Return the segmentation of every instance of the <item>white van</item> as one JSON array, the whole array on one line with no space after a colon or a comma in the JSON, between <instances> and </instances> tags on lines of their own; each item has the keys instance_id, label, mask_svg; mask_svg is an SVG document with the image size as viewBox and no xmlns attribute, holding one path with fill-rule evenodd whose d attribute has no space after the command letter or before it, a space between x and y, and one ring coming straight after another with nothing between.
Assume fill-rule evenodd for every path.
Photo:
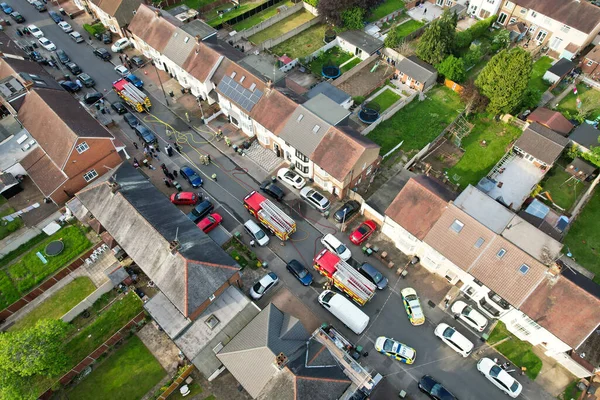
<instances>
[{"instance_id":1,"label":"white van","mask_svg":"<svg viewBox=\"0 0 600 400\"><path fill-rule=\"evenodd\" d=\"M269 242L269 238L265 232L259 227L259 225L252 220L249 220L244 223L244 227L247 232L252 238L260 246L266 246Z\"/></svg>"},{"instance_id":2,"label":"white van","mask_svg":"<svg viewBox=\"0 0 600 400\"><path fill-rule=\"evenodd\" d=\"M360 334L365 330L369 322L370 318L349 300L342 295L329 290L324 290L318 298L319 303L322 305L345 325L355 333Z\"/></svg>"}]
</instances>

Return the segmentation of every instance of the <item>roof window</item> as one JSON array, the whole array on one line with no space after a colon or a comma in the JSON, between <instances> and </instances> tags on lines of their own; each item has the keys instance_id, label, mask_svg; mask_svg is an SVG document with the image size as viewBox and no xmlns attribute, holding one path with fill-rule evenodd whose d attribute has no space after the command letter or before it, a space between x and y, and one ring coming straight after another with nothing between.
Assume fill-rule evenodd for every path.
<instances>
[{"instance_id":1,"label":"roof window","mask_svg":"<svg viewBox=\"0 0 600 400\"><path fill-rule=\"evenodd\" d=\"M240 83L241 83L245 80L245 76L242 76L240 79Z\"/></svg>"},{"instance_id":2,"label":"roof window","mask_svg":"<svg viewBox=\"0 0 600 400\"><path fill-rule=\"evenodd\" d=\"M501 258L506 254L506 250L502 248L497 252L497 257Z\"/></svg>"},{"instance_id":3,"label":"roof window","mask_svg":"<svg viewBox=\"0 0 600 400\"><path fill-rule=\"evenodd\" d=\"M252 84L249 89L251 91L253 91L256 87L256 83L252 83Z\"/></svg>"},{"instance_id":4,"label":"roof window","mask_svg":"<svg viewBox=\"0 0 600 400\"><path fill-rule=\"evenodd\" d=\"M450 229L457 233L458 233L463 229L464 225L462 222L456 219L455 219L451 226L450 225Z\"/></svg>"},{"instance_id":5,"label":"roof window","mask_svg":"<svg viewBox=\"0 0 600 400\"><path fill-rule=\"evenodd\" d=\"M303 114L300 114L297 118L297 122L300 122L303 118Z\"/></svg>"},{"instance_id":6,"label":"roof window","mask_svg":"<svg viewBox=\"0 0 600 400\"><path fill-rule=\"evenodd\" d=\"M475 243L474 247L477 248L481 248L482 244L483 246L484 240L484 239L480 237L480 239L479 237Z\"/></svg>"},{"instance_id":7,"label":"roof window","mask_svg":"<svg viewBox=\"0 0 600 400\"><path fill-rule=\"evenodd\" d=\"M235 76L238 74L235 72L236 71L232 72L230 76L232 79L236 77Z\"/></svg>"},{"instance_id":8,"label":"roof window","mask_svg":"<svg viewBox=\"0 0 600 400\"><path fill-rule=\"evenodd\" d=\"M520 272L524 275L529 271L530 267L528 265L524 264L522 264L519 269L519 273Z\"/></svg>"},{"instance_id":9,"label":"roof window","mask_svg":"<svg viewBox=\"0 0 600 400\"><path fill-rule=\"evenodd\" d=\"M320 126L319 125L315 125L313 128L312 132L316 134L316 132L317 134L320 128Z\"/></svg>"}]
</instances>

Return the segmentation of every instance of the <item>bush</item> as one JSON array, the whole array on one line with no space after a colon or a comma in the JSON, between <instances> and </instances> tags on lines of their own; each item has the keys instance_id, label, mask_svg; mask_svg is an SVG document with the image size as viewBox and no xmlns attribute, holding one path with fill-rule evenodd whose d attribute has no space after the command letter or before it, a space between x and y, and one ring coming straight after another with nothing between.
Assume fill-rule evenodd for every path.
<instances>
[{"instance_id":1,"label":"bush","mask_svg":"<svg viewBox=\"0 0 600 400\"><path fill-rule=\"evenodd\" d=\"M353 99L354 103L358 105L362 104L365 100L365 97L363 96L354 96Z\"/></svg>"},{"instance_id":2,"label":"bush","mask_svg":"<svg viewBox=\"0 0 600 400\"><path fill-rule=\"evenodd\" d=\"M106 31L106 27L101 23L97 23L92 25L86 24L83 25L84 30L90 34L91 35L101 34L105 32Z\"/></svg>"},{"instance_id":3,"label":"bush","mask_svg":"<svg viewBox=\"0 0 600 400\"><path fill-rule=\"evenodd\" d=\"M467 52L464 56L463 59L465 64L465 68L470 68L474 66L481 60L485 53L482 51L481 46L475 46Z\"/></svg>"},{"instance_id":4,"label":"bush","mask_svg":"<svg viewBox=\"0 0 600 400\"><path fill-rule=\"evenodd\" d=\"M521 108L526 109L533 109L537 107L542 98L542 92L536 89L528 88L525 92L521 105Z\"/></svg>"},{"instance_id":5,"label":"bush","mask_svg":"<svg viewBox=\"0 0 600 400\"><path fill-rule=\"evenodd\" d=\"M488 32L489 29L492 24L496 21L497 17L495 15L486 19L479 21L468 29L471 33L473 38L476 39L481 37Z\"/></svg>"},{"instance_id":6,"label":"bush","mask_svg":"<svg viewBox=\"0 0 600 400\"><path fill-rule=\"evenodd\" d=\"M473 40L473 36L469 30L464 30L466 31L461 31L456 33L455 38L455 43L456 49L462 49L466 48L470 45Z\"/></svg>"},{"instance_id":7,"label":"bush","mask_svg":"<svg viewBox=\"0 0 600 400\"><path fill-rule=\"evenodd\" d=\"M314 7L318 7L317 6L319 2L319 0L304 0L304 2Z\"/></svg>"},{"instance_id":8,"label":"bush","mask_svg":"<svg viewBox=\"0 0 600 400\"><path fill-rule=\"evenodd\" d=\"M451 55L444 59L441 63L436 66L436 68L440 74L451 80L455 82L463 82L466 76L466 71L464 62L461 58L457 58Z\"/></svg>"}]
</instances>

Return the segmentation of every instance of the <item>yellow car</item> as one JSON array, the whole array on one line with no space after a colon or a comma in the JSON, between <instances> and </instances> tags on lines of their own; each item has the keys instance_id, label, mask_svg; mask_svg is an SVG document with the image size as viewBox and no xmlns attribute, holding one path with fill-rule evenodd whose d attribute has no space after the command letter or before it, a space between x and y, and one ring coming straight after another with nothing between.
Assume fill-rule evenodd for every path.
<instances>
[{"instance_id":1,"label":"yellow car","mask_svg":"<svg viewBox=\"0 0 600 400\"><path fill-rule=\"evenodd\" d=\"M417 326L423 324L425 321L425 317L422 309L420 303L419 299L415 290L411 288L404 288L401 292L403 303L407 314L412 325Z\"/></svg>"},{"instance_id":2,"label":"yellow car","mask_svg":"<svg viewBox=\"0 0 600 400\"><path fill-rule=\"evenodd\" d=\"M381 336L376 341L375 345L375 349L379 352L406 364L413 364L416 358L416 350L401 343L393 339L388 338Z\"/></svg>"}]
</instances>

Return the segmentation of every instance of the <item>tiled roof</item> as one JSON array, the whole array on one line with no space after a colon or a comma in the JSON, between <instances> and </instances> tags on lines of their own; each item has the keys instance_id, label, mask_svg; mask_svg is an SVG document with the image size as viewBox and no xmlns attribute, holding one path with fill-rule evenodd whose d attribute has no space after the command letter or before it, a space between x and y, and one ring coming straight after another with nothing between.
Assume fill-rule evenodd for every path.
<instances>
[{"instance_id":1,"label":"tiled roof","mask_svg":"<svg viewBox=\"0 0 600 400\"><path fill-rule=\"evenodd\" d=\"M196 43L192 51L188 53L187 57L181 67L188 72L192 76L201 82L205 82L213 69L220 61L222 57L219 53L208 46L205 43L202 42Z\"/></svg>"},{"instance_id":2,"label":"tiled roof","mask_svg":"<svg viewBox=\"0 0 600 400\"><path fill-rule=\"evenodd\" d=\"M575 0L513 0L513 2L521 6L535 11L538 13L551 18L585 33L591 33L600 21L600 8L597 7L585 1Z\"/></svg>"},{"instance_id":3,"label":"tiled roof","mask_svg":"<svg viewBox=\"0 0 600 400\"><path fill-rule=\"evenodd\" d=\"M241 109L249 114L253 108L263 95L266 89L265 83L247 70L232 62L227 65L223 75L217 86L217 92L234 103Z\"/></svg>"},{"instance_id":4,"label":"tiled roof","mask_svg":"<svg viewBox=\"0 0 600 400\"><path fill-rule=\"evenodd\" d=\"M560 134L564 136L568 136L569 132L573 129L573 124L559 112L547 109L543 107L539 107L528 116L527 119L530 122L537 122Z\"/></svg>"},{"instance_id":5,"label":"tiled roof","mask_svg":"<svg viewBox=\"0 0 600 400\"><path fill-rule=\"evenodd\" d=\"M438 72L430 65L419 59L415 56L410 56L410 57L402 59L396 66L397 69L410 77L420 82L425 82Z\"/></svg>"},{"instance_id":6,"label":"tiled roof","mask_svg":"<svg viewBox=\"0 0 600 400\"><path fill-rule=\"evenodd\" d=\"M543 126L538 123L534 122L523 133L515 143L515 146L551 166L562 152L568 143L568 139Z\"/></svg>"},{"instance_id":7,"label":"tiled roof","mask_svg":"<svg viewBox=\"0 0 600 400\"><path fill-rule=\"evenodd\" d=\"M599 63L600 63L600 46L595 46L594 48L585 55L585 59L593 60L594 62Z\"/></svg>"},{"instance_id":8,"label":"tiled roof","mask_svg":"<svg viewBox=\"0 0 600 400\"><path fill-rule=\"evenodd\" d=\"M182 25L181 22L168 13L146 5L141 4L127 29L158 52L163 53L168 43L178 27Z\"/></svg>"},{"instance_id":9,"label":"tiled roof","mask_svg":"<svg viewBox=\"0 0 600 400\"><path fill-rule=\"evenodd\" d=\"M600 136L600 131L593 126L586 123L580 125L570 134L569 139L577 144L589 149L593 146L600 146L599 140Z\"/></svg>"},{"instance_id":10,"label":"tiled roof","mask_svg":"<svg viewBox=\"0 0 600 400\"><path fill-rule=\"evenodd\" d=\"M419 176L409 180L386 210L385 215L389 217L418 239L423 240L427 234L437 221L448 206L448 202L454 198L454 194L452 193L440 183L426 176Z\"/></svg>"},{"instance_id":11,"label":"tiled roof","mask_svg":"<svg viewBox=\"0 0 600 400\"><path fill-rule=\"evenodd\" d=\"M30 177L35 183L43 194L47 197L59 187L68 179L44 152L40 147L38 147L30 152L20 163L27 172Z\"/></svg>"},{"instance_id":12,"label":"tiled roof","mask_svg":"<svg viewBox=\"0 0 600 400\"><path fill-rule=\"evenodd\" d=\"M281 131L279 136L293 147L308 157L315 161L311 156L318 146L324 136L331 126L331 125L302 106L298 106L294 111Z\"/></svg>"},{"instance_id":13,"label":"tiled roof","mask_svg":"<svg viewBox=\"0 0 600 400\"><path fill-rule=\"evenodd\" d=\"M298 104L293 101L276 89L267 89L265 94L261 98L252 110L250 114L251 118L268 130L277 136L279 135L286 123L298 106Z\"/></svg>"}]
</instances>

